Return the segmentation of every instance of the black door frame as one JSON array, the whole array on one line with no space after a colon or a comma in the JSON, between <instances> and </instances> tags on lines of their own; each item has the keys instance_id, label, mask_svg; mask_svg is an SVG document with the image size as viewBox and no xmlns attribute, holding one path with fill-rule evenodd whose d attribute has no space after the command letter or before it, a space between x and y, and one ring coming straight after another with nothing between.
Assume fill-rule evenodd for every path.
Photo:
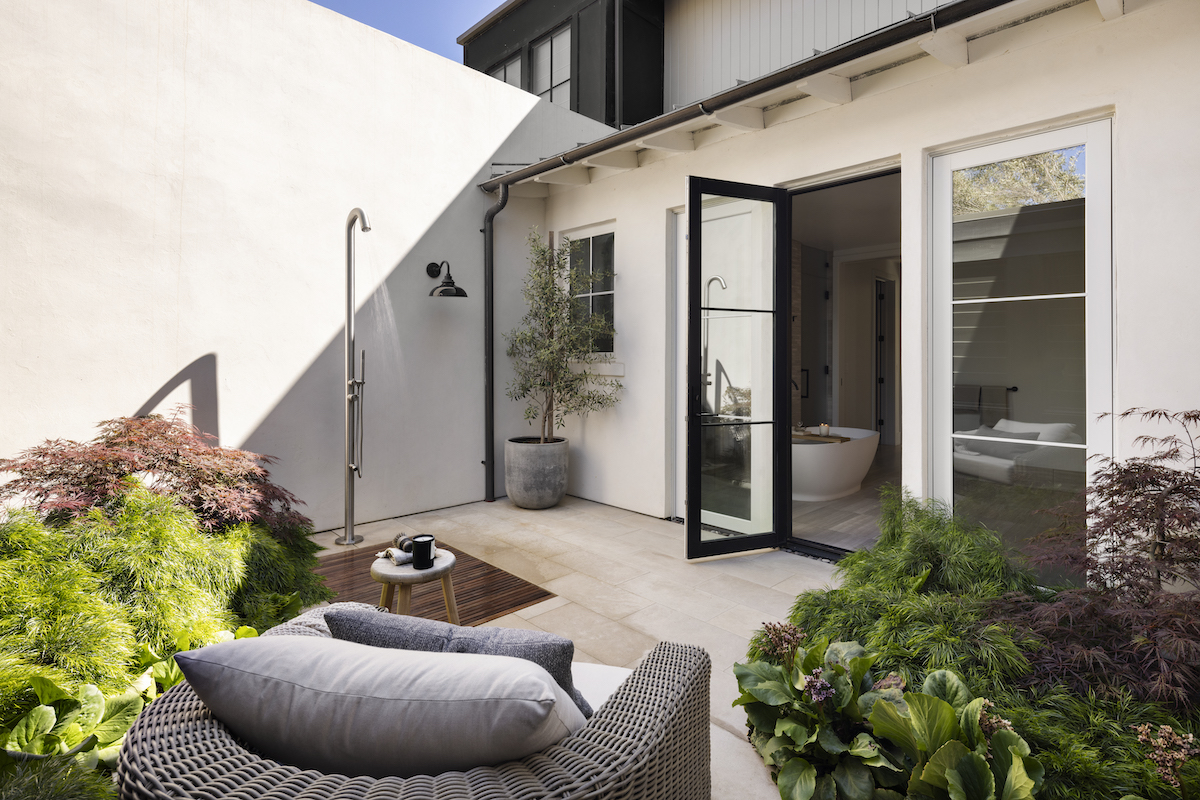
<instances>
[{"instance_id":1,"label":"black door frame","mask_svg":"<svg viewBox=\"0 0 1200 800\"><path fill-rule=\"evenodd\" d=\"M689 176L687 180L687 282L687 427L686 495L688 499L687 528L687 558L695 558L782 546L791 535L791 477L789 365L790 329L790 311L780 308L780 302L790 305L790 262L791 198L786 189ZM769 202L775 206L773 326L774 362L772 407L773 475L773 531L706 541L701 540L699 503L692 500L700 497L701 414L703 390L701 356L701 227L700 200L706 194Z\"/></svg>"}]
</instances>

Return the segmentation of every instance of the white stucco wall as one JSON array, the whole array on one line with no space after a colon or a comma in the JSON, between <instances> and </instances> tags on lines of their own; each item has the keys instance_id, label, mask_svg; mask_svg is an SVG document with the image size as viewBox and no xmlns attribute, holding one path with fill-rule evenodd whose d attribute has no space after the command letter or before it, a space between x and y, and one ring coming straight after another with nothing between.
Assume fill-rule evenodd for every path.
<instances>
[{"instance_id":1,"label":"white stucco wall","mask_svg":"<svg viewBox=\"0 0 1200 800\"><path fill-rule=\"evenodd\" d=\"M603 477L575 476L571 491L596 500L656 515L669 515L673 425L663 414L669 400L672 346L669 338L674 264L667 211L685 203L685 176L696 175L757 184L786 185L869 165L902 167L902 334L903 480L916 493L927 492L929 460L928 203L927 186L931 154L1111 114L1113 121L1113 244L1115 311L1113 410L1144 406L1184 409L1197 407L1200 379L1192 365L1200 324L1194 305L1200 293L1192 233L1200 223L1200 207L1192 200L1200 180L1200 152L1193 146L1200 121L1200 95L1192 84L1200 66L1200 5L1193 0L1126 0L1126 15L1106 23L1090 2L970 42L971 64L955 70L927 57L854 82L854 102L838 107L811 97L767 112L765 130L737 135L718 130L698 135L695 152L667 157L643 152L642 167L612 176L596 172L589 186L555 188L546 202L547 228L558 230L616 218L616 324L626 370L624 401L616 408L567 429L586 450L586 462L604 464ZM1129 454L1134 427L1119 427L1115 452Z\"/></svg>"},{"instance_id":2,"label":"white stucco wall","mask_svg":"<svg viewBox=\"0 0 1200 800\"><path fill-rule=\"evenodd\" d=\"M143 410L189 364L194 380L164 394L158 410L191 400L198 419L225 444L276 455L275 478L305 501L319 529L340 526L342 517L342 390L346 215L355 205L365 209L374 230L358 234L359 343L368 350L364 474L358 489L359 522L476 500L483 496L483 354L482 215L492 200L476 189L494 161L532 161L609 130L487 77L303 0L130 0L126 2L11 0L0 5L0 428L0 456L8 457L47 438L90 439L97 421ZM467 299L432 300L424 265L446 259ZM532 203L522 222L541 222L541 201ZM396 327L381 322L383 286Z\"/></svg>"}]
</instances>

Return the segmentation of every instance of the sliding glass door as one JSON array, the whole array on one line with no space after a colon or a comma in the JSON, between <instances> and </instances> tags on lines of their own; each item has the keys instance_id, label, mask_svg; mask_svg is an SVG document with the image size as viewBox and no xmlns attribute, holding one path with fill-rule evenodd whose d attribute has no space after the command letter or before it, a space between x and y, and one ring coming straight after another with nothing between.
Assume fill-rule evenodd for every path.
<instances>
[{"instance_id":1,"label":"sliding glass door","mask_svg":"<svg viewBox=\"0 0 1200 800\"><path fill-rule=\"evenodd\" d=\"M788 315L777 308L778 298L788 298L790 239L788 198L784 190L693 177L688 180L688 264L687 515L688 557L696 557L781 545L790 529L790 491L780 490L790 485L790 461L787 456L788 400L786 366Z\"/></svg>"}]
</instances>

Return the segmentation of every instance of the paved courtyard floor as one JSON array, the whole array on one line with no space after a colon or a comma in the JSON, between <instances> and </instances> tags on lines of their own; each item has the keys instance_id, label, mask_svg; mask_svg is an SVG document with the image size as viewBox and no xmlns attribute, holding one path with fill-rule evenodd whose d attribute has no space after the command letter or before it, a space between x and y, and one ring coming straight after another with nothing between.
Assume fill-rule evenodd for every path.
<instances>
[{"instance_id":1,"label":"paved courtyard floor","mask_svg":"<svg viewBox=\"0 0 1200 800\"><path fill-rule=\"evenodd\" d=\"M685 558L685 534L683 525L568 496L556 508L534 511L517 508L504 497L492 503L481 502L355 526L364 540L357 548L380 548L399 532L432 534L438 540L554 592L557 596L487 624L549 631L574 640L577 660L632 667L659 641L686 642L704 647L712 658L711 696L713 796L714 800L769 800L779 796L760 759L746 740L744 712L730 705L738 694L731 666L745 658L749 638L764 622L785 620L797 592L832 585L833 565L777 550L689 561ZM322 547L342 549L332 543L340 529L313 537Z\"/></svg>"}]
</instances>

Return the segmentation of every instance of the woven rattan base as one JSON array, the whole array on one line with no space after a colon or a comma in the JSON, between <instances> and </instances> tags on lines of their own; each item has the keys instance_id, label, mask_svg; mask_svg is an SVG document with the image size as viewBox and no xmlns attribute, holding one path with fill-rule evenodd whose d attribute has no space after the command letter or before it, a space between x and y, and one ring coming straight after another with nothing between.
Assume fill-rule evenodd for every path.
<instances>
[{"instance_id":1,"label":"woven rattan base","mask_svg":"<svg viewBox=\"0 0 1200 800\"><path fill-rule=\"evenodd\" d=\"M178 685L148 706L126 736L117 773L120 796L127 800L164 800L168 798L202 798L214 800L351 800L520 799L703 800L710 797L709 686L710 660L705 650L689 645L660 643L580 731L556 745L519 761L432 776L401 778L354 777L305 771L259 756L243 747L209 712L186 683Z\"/></svg>"}]
</instances>

